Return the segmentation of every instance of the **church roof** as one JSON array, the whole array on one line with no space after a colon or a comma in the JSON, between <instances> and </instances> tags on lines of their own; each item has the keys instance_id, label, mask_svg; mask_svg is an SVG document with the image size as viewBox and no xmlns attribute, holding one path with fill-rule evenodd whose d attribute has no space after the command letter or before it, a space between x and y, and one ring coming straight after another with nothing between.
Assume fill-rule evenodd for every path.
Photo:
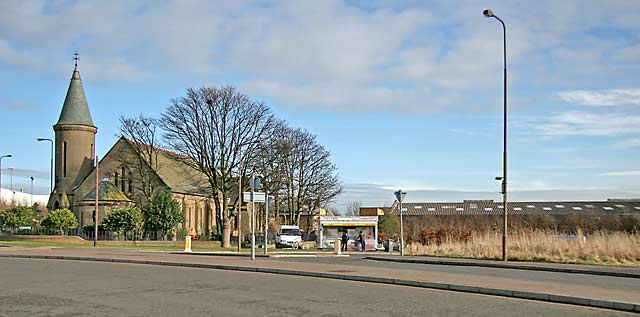
<instances>
[{"instance_id":1,"label":"church roof","mask_svg":"<svg viewBox=\"0 0 640 317\"><path fill-rule=\"evenodd\" d=\"M95 127L92 120L79 72L76 64L71 80L59 119L57 124L69 124L90 126Z\"/></svg>"},{"instance_id":2,"label":"church roof","mask_svg":"<svg viewBox=\"0 0 640 317\"><path fill-rule=\"evenodd\" d=\"M210 194L208 190L209 185L206 176L189 165L191 158L162 148L154 147L157 154L157 163L156 172L158 176L172 191L177 192L190 194L205 195ZM149 145L137 143L125 138L121 138L133 146L149 147Z\"/></svg>"},{"instance_id":3,"label":"church roof","mask_svg":"<svg viewBox=\"0 0 640 317\"><path fill-rule=\"evenodd\" d=\"M101 201L132 201L123 193L108 179L103 179L105 180L100 181L98 187L98 199ZM95 188L82 198L83 201L91 200L95 200L96 195L95 192Z\"/></svg>"}]
</instances>

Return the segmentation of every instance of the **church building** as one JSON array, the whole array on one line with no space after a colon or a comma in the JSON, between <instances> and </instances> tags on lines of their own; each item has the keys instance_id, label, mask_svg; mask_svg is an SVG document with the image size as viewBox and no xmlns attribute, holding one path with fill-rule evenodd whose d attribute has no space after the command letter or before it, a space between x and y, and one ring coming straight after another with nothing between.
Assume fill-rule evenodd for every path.
<instances>
[{"instance_id":1,"label":"church building","mask_svg":"<svg viewBox=\"0 0 640 317\"><path fill-rule=\"evenodd\" d=\"M153 148L154 158L152 163L141 155L140 147L149 147L149 145L139 144L121 137L98 163L98 183L99 223L113 208L130 207L141 201L144 189L153 188L157 191L163 188L169 188L173 197L178 203L185 216L185 221L178 227L189 231L193 229L199 234L208 234L214 231L216 215L213 199L206 191L206 177L183 162L190 159L164 149ZM92 119L77 64L77 60L58 121L53 127L55 134L55 185L48 202L49 210L68 208L76 215L80 226L92 224L96 193L95 144L95 135L98 130Z\"/></svg>"}]
</instances>

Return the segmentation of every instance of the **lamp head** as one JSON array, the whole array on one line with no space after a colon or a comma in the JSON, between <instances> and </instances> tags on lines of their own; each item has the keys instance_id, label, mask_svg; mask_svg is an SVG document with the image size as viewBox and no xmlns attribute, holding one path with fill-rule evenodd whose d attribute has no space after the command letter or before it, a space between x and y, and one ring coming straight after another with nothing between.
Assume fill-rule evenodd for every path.
<instances>
[{"instance_id":1,"label":"lamp head","mask_svg":"<svg viewBox=\"0 0 640 317\"><path fill-rule=\"evenodd\" d=\"M10 154L5 155L1 156L1 158L10 158L13 156Z\"/></svg>"},{"instance_id":2,"label":"lamp head","mask_svg":"<svg viewBox=\"0 0 640 317\"><path fill-rule=\"evenodd\" d=\"M494 13L489 9L485 9L483 12L483 14L484 16L489 18L494 17L495 17Z\"/></svg>"}]
</instances>

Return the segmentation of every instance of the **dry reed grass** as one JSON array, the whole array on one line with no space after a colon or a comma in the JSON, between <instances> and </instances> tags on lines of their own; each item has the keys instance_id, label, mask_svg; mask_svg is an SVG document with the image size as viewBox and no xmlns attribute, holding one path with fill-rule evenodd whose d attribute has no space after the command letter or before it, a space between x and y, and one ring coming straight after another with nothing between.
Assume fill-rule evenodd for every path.
<instances>
[{"instance_id":1,"label":"dry reed grass","mask_svg":"<svg viewBox=\"0 0 640 317\"><path fill-rule=\"evenodd\" d=\"M585 236L578 229L578 234L574 236L561 235L554 231L536 230L520 230L509 233L508 243L508 254L509 260L527 261L539 261L569 263L594 264L640 266L640 235L621 232L598 232ZM405 252L412 255L423 255L457 257L484 259L501 259L502 234L495 231L485 233L473 232L467 242L446 238L440 243L422 244L414 243L406 245Z\"/></svg>"}]
</instances>

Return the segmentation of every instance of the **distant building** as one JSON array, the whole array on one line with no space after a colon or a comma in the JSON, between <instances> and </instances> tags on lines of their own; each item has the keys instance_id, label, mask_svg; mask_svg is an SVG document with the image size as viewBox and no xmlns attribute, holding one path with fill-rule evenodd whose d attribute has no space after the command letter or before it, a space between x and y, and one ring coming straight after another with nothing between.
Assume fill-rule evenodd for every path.
<instances>
[{"instance_id":1,"label":"distant building","mask_svg":"<svg viewBox=\"0 0 640 317\"><path fill-rule=\"evenodd\" d=\"M34 204L37 204L44 207L47 203L48 195L34 195L21 191L17 191L9 189L4 188L0 188L3 203L11 205L22 206L30 206Z\"/></svg>"},{"instance_id":2,"label":"distant building","mask_svg":"<svg viewBox=\"0 0 640 317\"><path fill-rule=\"evenodd\" d=\"M545 201L517 202L508 202L509 214L560 214L572 212L579 213L583 213L626 214L640 213L640 199L609 199L606 201L557 201L553 202ZM503 215L503 206L502 202L496 202L492 200L465 200L462 202L437 202L403 203L403 216L424 216L447 215ZM399 215L399 205L396 200L391 207L379 208L387 214L394 215ZM369 208L365 207L360 209L363 212L368 212Z\"/></svg>"}]
</instances>

